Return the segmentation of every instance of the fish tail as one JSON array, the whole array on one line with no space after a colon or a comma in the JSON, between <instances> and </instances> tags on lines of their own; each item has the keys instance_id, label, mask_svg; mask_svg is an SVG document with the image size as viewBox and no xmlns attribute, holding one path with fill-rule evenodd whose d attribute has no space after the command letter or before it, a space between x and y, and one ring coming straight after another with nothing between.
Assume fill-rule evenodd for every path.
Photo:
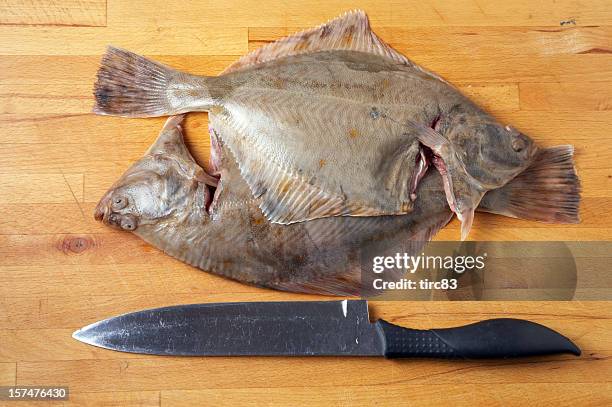
<instances>
[{"instance_id":1,"label":"fish tail","mask_svg":"<svg viewBox=\"0 0 612 407\"><path fill-rule=\"evenodd\" d=\"M196 110L205 110L212 105L212 99L207 90L207 84L208 78L183 73L129 51L109 46L105 55L103 56L94 87L95 104L93 110L96 114L130 117L144 117L174 115Z\"/></svg>"},{"instance_id":2,"label":"fish tail","mask_svg":"<svg viewBox=\"0 0 612 407\"><path fill-rule=\"evenodd\" d=\"M523 219L535 220L550 223L579 223L580 183L574 166L573 155L574 151L573 146L563 145L540 150L531 166L503 187L486 193L482 200L478 209L482 211Z\"/></svg>"}]
</instances>

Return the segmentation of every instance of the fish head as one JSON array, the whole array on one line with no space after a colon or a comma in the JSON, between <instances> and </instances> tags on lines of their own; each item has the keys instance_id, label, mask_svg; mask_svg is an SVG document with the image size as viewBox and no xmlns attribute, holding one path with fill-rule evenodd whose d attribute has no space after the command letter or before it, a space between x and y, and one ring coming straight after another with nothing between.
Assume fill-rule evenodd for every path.
<instances>
[{"instance_id":1,"label":"fish head","mask_svg":"<svg viewBox=\"0 0 612 407\"><path fill-rule=\"evenodd\" d=\"M461 236L462 240L466 238L471 227L475 210L486 192L502 187L530 166L534 160L538 150L533 140L526 135L509 126L504 126L482 111L455 111L432 129L424 129L424 135L420 140L433 151L433 163L442 175L448 203L462 224Z\"/></svg>"},{"instance_id":2,"label":"fish head","mask_svg":"<svg viewBox=\"0 0 612 407\"><path fill-rule=\"evenodd\" d=\"M510 126L506 126L493 121L467 118L462 121L460 117L459 123L451 128L448 134L448 138L451 143L459 161L466 174L477 187L485 191L500 188L530 166L533 161L537 151L536 145L531 138Z\"/></svg>"},{"instance_id":3,"label":"fish head","mask_svg":"<svg viewBox=\"0 0 612 407\"><path fill-rule=\"evenodd\" d=\"M184 144L180 124L182 117L175 117L168 120L157 140L141 159L134 163L113 185L105 194L97 205L94 214L95 219L111 227L128 231L133 231L150 226L156 227L197 213L206 214L206 207L210 200L211 193L203 179L204 171L195 162Z\"/></svg>"},{"instance_id":4,"label":"fish head","mask_svg":"<svg viewBox=\"0 0 612 407\"><path fill-rule=\"evenodd\" d=\"M129 168L126 172L109 190L97 205L95 212L95 218L112 227L129 231L134 231L141 225L150 224L170 216L175 209L174 202L182 200L189 189L184 186L176 172L171 168L160 171L149 164L158 157L145 157ZM160 168L168 164L156 163Z\"/></svg>"}]
</instances>

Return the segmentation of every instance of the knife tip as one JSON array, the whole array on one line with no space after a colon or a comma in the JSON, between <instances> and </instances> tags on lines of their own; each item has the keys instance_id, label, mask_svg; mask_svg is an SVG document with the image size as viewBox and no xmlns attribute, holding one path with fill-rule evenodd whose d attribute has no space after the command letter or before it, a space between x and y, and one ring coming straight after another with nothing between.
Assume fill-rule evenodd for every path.
<instances>
[{"instance_id":1,"label":"knife tip","mask_svg":"<svg viewBox=\"0 0 612 407\"><path fill-rule=\"evenodd\" d=\"M73 339L78 340L82 342L83 342L82 335L82 329L77 329L77 330L73 332L71 336L72 336Z\"/></svg>"},{"instance_id":2,"label":"knife tip","mask_svg":"<svg viewBox=\"0 0 612 407\"><path fill-rule=\"evenodd\" d=\"M72 338L86 344L94 346L101 346L89 335L88 334L86 327L78 329L72 333Z\"/></svg>"}]
</instances>

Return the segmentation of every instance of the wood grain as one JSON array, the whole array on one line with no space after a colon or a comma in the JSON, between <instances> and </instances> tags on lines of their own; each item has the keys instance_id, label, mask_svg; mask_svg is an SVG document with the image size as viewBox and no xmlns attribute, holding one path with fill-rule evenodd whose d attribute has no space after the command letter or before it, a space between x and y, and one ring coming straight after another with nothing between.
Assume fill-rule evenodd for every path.
<instances>
[{"instance_id":1,"label":"wood grain","mask_svg":"<svg viewBox=\"0 0 612 407\"><path fill-rule=\"evenodd\" d=\"M586 27L573 25L556 27L510 27L488 26L475 28L467 25L455 27L384 27L376 28L376 32L392 46L411 58L420 57L424 58L441 57L446 58L451 51L455 57L472 58L476 57L501 59L518 55L541 56L575 54L604 53L611 51L612 29L606 26ZM309 27L249 27L249 49L254 50L260 46Z\"/></svg>"},{"instance_id":2,"label":"wood grain","mask_svg":"<svg viewBox=\"0 0 612 407\"><path fill-rule=\"evenodd\" d=\"M55 173L47 174L32 174L26 178L20 177L18 173L6 173L0 175L0 203L50 203L71 202L74 200L83 201L83 174L59 174Z\"/></svg>"},{"instance_id":3,"label":"wood grain","mask_svg":"<svg viewBox=\"0 0 612 407\"><path fill-rule=\"evenodd\" d=\"M587 385L605 384L612 373L612 363L609 358L596 355L579 358L566 357L538 358L527 361L472 361L468 362L419 360L407 362L392 362L379 358L341 358L333 357L317 359L298 357L292 359L255 357L249 358L248 369L244 369L244 362L237 358L222 357L203 359L190 359L174 357L113 360L87 360L18 362L17 384L32 382L34 378L47 386L60 378L76 391L120 391L213 388L234 388L238 382L242 388L256 388L267 387L271 383L282 383L284 387L309 386L315 393L318 387L346 387L360 385L382 386L403 383L426 384L431 381L431 376L436 377L436 383L445 384L458 383L488 385L511 383L583 383ZM593 370L600 370L603 375L593 375ZM520 376L511 374L517 370L521 371Z\"/></svg>"},{"instance_id":4,"label":"wood grain","mask_svg":"<svg viewBox=\"0 0 612 407\"><path fill-rule=\"evenodd\" d=\"M160 405L161 392L155 391L128 391L90 392L80 392L70 391L69 396L69 402L61 401L30 401L21 401L16 405L23 406L34 407L42 405L54 407L68 405L102 407L114 406L129 407L151 407ZM16 404L12 403L8 405Z\"/></svg>"},{"instance_id":5,"label":"wood grain","mask_svg":"<svg viewBox=\"0 0 612 407\"><path fill-rule=\"evenodd\" d=\"M246 49L247 29L238 27L216 27L204 26L178 29L173 26L164 26L145 28L128 26L102 27L72 27L54 26L50 27L32 26L0 26L0 55L98 55L110 44L144 54L162 54L169 49L179 54L216 55L233 55L245 53ZM143 42L141 38L148 38Z\"/></svg>"},{"instance_id":6,"label":"wood grain","mask_svg":"<svg viewBox=\"0 0 612 407\"><path fill-rule=\"evenodd\" d=\"M212 1L155 0L144 2L113 0L0 0L0 282L0 385L69 385L71 405L173 406L178 405L441 405L612 405L612 309L609 302L529 302L515 301L461 302L373 301L371 316L418 328L454 326L494 317L526 318L548 325L576 341L584 350L582 357L557 356L516 361L466 362L432 361L389 361L371 358L190 358L166 358L116 353L84 345L71 339L72 330L109 316L150 307L197 302L330 299L259 289L205 273L172 259L132 235L110 229L92 220L93 207L109 186L149 147L165 119L132 119L92 116L92 87L101 55L109 43L154 57L158 61L195 74L215 75L244 53L293 32L319 24L351 8L365 8L377 33L399 51L449 80L502 121L511 124L544 145L573 144L583 189L580 225L550 225L478 213L470 240L612 240L612 53L612 11L607 0L496 1L484 0L383 2L379 0L346 0L289 2L273 0ZM206 113L189 114L185 125L187 142L197 160L206 167L210 149ZM609 256L603 255L591 269L585 290L596 290L598 278L609 271ZM439 240L458 240L460 226L455 219L435 237Z\"/></svg>"},{"instance_id":7,"label":"wood grain","mask_svg":"<svg viewBox=\"0 0 612 407\"><path fill-rule=\"evenodd\" d=\"M520 105L522 110L551 111L568 110L567 100L571 100L574 107L571 109L578 113L583 112L612 110L612 83L606 82L596 82L588 84L580 83L524 83L520 84Z\"/></svg>"},{"instance_id":8,"label":"wood grain","mask_svg":"<svg viewBox=\"0 0 612 407\"><path fill-rule=\"evenodd\" d=\"M476 405L499 406L523 406L526 400L533 406L558 405L570 405L599 406L609 404L612 400L608 394L602 393L594 395L582 384L547 383L543 384L497 384L495 395L480 385L460 384L442 384L434 383L422 384L403 383L385 386L385 391L381 391L381 386L352 386L348 388L333 387L317 388L316 394L310 387L295 387L274 392L264 389L225 389L203 390L161 391L162 405L200 406L204 399L214 404L223 403L245 406L258 406L261 399L265 399L275 405L310 406L314 404L323 404L339 406L370 406L375 395L377 405L412 406L422 406L441 405L450 403L454 406L472 406ZM609 394L612 389L609 384L602 385ZM546 395L546 403L537 395Z\"/></svg>"},{"instance_id":9,"label":"wood grain","mask_svg":"<svg viewBox=\"0 0 612 407\"><path fill-rule=\"evenodd\" d=\"M0 363L0 385L4 386L8 386L15 385L16 371L16 363Z\"/></svg>"},{"instance_id":10,"label":"wood grain","mask_svg":"<svg viewBox=\"0 0 612 407\"><path fill-rule=\"evenodd\" d=\"M28 0L4 0L0 2L0 25L54 25L77 26L106 26L106 0L38 0L34 1Z\"/></svg>"},{"instance_id":11,"label":"wood grain","mask_svg":"<svg viewBox=\"0 0 612 407\"><path fill-rule=\"evenodd\" d=\"M588 7L583 7L574 0L546 0L536 3L526 0L517 0L510 2L501 2L494 0L480 0L476 2L469 0L448 1L432 0L417 2L394 2L382 3L376 0L333 0L329 1L313 0L286 3L281 1L235 0L220 2L212 0L200 1L187 9L181 0L156 0L134 5L126 4L120 0L109 0L108 25L126 24L143 27L164 23L184 26L219 25L231 25L253 27L305 27L316 26L349 10L359 8L367 12L375 29L379 26L399 27L462 26L480 27L485 26L546 26L559 27L562 22L568 25L592 26L609 24L612 13L606 0L594 0L589 2ZM159 9L173 10L161 17Z\"/></svg>"}]
</instances>

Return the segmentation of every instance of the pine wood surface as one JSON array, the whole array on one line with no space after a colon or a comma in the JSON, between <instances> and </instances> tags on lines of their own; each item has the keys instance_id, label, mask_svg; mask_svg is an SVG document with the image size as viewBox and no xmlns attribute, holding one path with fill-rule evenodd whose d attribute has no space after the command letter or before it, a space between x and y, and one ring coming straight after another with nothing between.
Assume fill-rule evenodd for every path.
<instances>
[{"instance_id":1,"label":"pine wood surface","mask_svg":"<svg viewBox=\"0 0 612 407\"><path fill-rule=\"evenodd\" d=\"M248 51L300 29L319 24L355 7L366 9L376 32L387 42L417 62L445 77L505 122L511 123L546 147L567 142L576 146L576 164L583 184L582 224L551 225L478 214L470 238L477 240L612 240L612 8L609 0L575 0L323 1L232 0L228 1L0 0L0 293L0 385L69 385L71 405L169 406L188 405L446 405L610 405L612 401L612 315L609 302L372 302L373 316L417 328L460 325L485 318L510 316L542 322L575 340L583 348L583 357L559 356L510 361L389 361L378 358L176 358L124 354L93 348L70 339L73 329L112 315L156 306L197 302L317 299L313 296L288 294L250 287L201 272L172 259L129 234L112 230L92 220L92 208L108 187L152 143L165 119L123 119L91 115L92 87L99 60L107 44L123 47L193 73L213 75ZM206 114L188 114L186 139L198 161L206 164L209 148ZM437 240L456 240L460 233L455 220L437 235Z\"/></svg>"}]
</instances>

